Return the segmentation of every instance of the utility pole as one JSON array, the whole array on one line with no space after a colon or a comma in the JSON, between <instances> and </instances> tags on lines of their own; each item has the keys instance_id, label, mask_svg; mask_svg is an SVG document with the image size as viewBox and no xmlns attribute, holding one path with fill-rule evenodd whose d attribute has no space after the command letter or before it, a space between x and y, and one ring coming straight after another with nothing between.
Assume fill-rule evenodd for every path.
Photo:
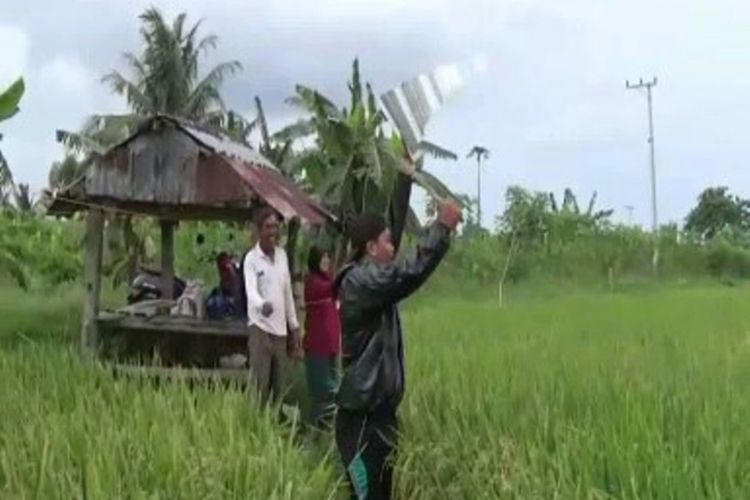
<instances>
[{"instance_id":1,"label":"utility pole","mask_svg":"<svg viewBox=\"0 0 750 500\"><path fill-rule=\"evenodd\" d=\"M482 224L482 215L481 192L481 155L477 155L477 223L480 228Z\"/></svg>"},{"instance_id":2,"label":"utility pole","mask_svg":"<svg viewBox=\"0 0 750 500\"><path fill-rule=\"evenodd\" d=\"M656 178L655 162L653 121L652 100L652 88L656 86L658 81L655 76L651 81L644 82L641 78L638 83L632 84L626 80L626 90L639 90L646 89L648 108L649 130L649 136L648 141L650 148L651 189L652 201L652 230L654 241L654 246L652 264L654 272L657 275L659 264L659 235L657 209Z\"/></svg>"},{"instance_id":3,"label":"utility pole","mask_svg":"<svg viewBox=\"0 0 750 500\"><path fill-rule=\"evenodd\" d=\"M482 161L490 158L490 151L486 148L482 146L474 145L466 157L471 158L472 156L476 156L477 166L477 223L480 228L482 225L481 192L481 171Z\"/></svg>"},{"instance_id":4,"label":"utility pole","mask_svg":"<svg viewBox=\"0 0 750 500\"><path fill-rule=\"evenodd\" d=\"M623 207L627 210L628 214L628 225L632 225L632 216L634 208L634 206L632 205L626 205Z\"/></svg>"}]
</instances>

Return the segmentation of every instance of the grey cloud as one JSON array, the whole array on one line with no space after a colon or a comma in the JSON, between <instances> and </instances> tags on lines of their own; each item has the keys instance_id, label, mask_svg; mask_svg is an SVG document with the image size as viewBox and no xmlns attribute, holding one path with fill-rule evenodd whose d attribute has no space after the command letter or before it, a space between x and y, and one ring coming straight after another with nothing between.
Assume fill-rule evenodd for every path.
<instances>
[{"instance_id":1,"label":"grey cloud","mask_svg":"<svg viewBox=\"0 0 750 500\"><path fill-rule=\"evenodd\" d=\"M744 160L750 152L743 135L750 73L743 61L750 39L744 29L750 9L731 0L667 2L622 2L533 0L529 2L416 0L403 4L394 0L366 1L271 2L155 0L169 16L184 9L192 19L205 18L204 29L220 36L219 48L206 63L235 58L244 64L244 72L226 85L227 104L244 111L251 108L253 95L260 95L274 124L293 118L295 112L283 103L296 83L308 84L344 104L351 60L359 55L364 75L381 93L402 80L441 63L465 60L480 52L487 55L490 70L441 111L430 125L429 138L463 154L476 142L489 147L494 153L486 168L485 214L499 211L503 191L510 183L521 183L536 189L561 191L565 186L575 186L583 197L598 189L600 204L622 211L622 205L636 205L636 220L648 222L648 194L645 100L624 90L624 80L658 73L661 81L656 94L657 155L663 219L682 219L700 189L711 183L726 183L747 195ZM119 53L139 47L137 14L152 1L37 0L31 13L26 3L1 0L2 24L21 27L30 35L30 88L22 113L4 128L3 148L20 178L39 188L45 183L47 164L60 153L52 134L55 128L77 126L88 113L117 109L123 105L98 83L98 77L113 67L121 67ZM70 92L41 77L42 66L58 59L81 62L93 81L85 94ZM456 190L475 193L474 169L463 159L456 165L433 163L429 167ZM641 15L645 8L654 9L652 20Z\"/></svg>"}]
</instances>

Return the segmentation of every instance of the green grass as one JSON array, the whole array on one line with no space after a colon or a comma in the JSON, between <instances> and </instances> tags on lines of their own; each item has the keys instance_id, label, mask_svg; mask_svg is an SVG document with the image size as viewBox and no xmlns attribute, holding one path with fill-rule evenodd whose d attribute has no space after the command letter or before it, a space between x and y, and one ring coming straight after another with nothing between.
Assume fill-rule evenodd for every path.
<instances>
[{"instance_id":1,"label":"green grass","mask_svg":"<svg viewBox=\"0 0 750 500\"><path fill-rule=\"evenodd\" d=\"M410 315L408 341L410 394L402 412L405 424L399 488L404 494L427 498L446 492L449 498L701 498L747 498L750 493L750 437L745 420L750 411L748 388L750 380L750 315L747 289L690 288L681 290L653 290L614 296L579 296L529 304L517 304L501 311L482 303L423 304Z\"/></svg>"},{"instance_id":2,"label":"green grass","mask_svg":"<svg viewBox=\"0 0 750 500\"><path fill-rule=\"evenodd\" d=\"M618 294L547 295L533 300L531 291L509 295L508 307L498 310L493 297L480 301L478 294L455 298L432 290L406 307L407 396L401 409L403 435L396 484L398 498L750 498L750 433L746 421L750 411L750 313L746 306L750 289L701 286L678 288L641 288ZM251 405L246 395L236 390L168 384L158 386L114 378L105 369L82 363L73 351L81 292L28 295L0 290L0 498L342 498L338 468L324 436L317 446Z\"/></svg>"}]
</instances>

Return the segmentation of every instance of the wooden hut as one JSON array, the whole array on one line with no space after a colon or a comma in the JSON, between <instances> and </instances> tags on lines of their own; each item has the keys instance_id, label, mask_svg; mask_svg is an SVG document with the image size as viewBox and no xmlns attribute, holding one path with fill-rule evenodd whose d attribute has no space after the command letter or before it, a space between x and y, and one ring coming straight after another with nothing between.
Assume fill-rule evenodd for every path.
<instances>
[{"instance_id":1,"label":"wooden hut","mask_svg":"<svg viewBox=\"0 0 750 500\"><path fill-rule=\"evenodd\" d=\"M53 196L48 212L53 215L66 215L82 210L86 212L84 285L85 295L81 340L83 349L100 353L143 358L158 352L163 364L215 368L222 351L245 350L247 330L241 320L204 320L160 314L148 317L100 311L100 293L104 213L109 210L158 218L161 234L162 297L172 297L174 269L174 230L179 220L247 221L259 207L270 206L286 221L295 220L305 226L320 226L334 221L333 216L281 174L273 164L253 149L174 117L158 115L145 121L134 134L93 161L85 177Z\"/></svg>"}]
</instances>

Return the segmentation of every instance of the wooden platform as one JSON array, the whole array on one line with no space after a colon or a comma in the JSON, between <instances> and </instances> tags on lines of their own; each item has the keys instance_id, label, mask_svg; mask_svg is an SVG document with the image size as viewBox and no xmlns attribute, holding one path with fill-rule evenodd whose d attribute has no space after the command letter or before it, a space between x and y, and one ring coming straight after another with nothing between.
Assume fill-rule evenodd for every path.
<instances>
[{"instance_id":1,"label":"wooden platform","mask_svg":"<svg viewBox=\"0 0 750 500\"><path fill-rule=\"evenodd\" d=\"M136 363L146 365L160 365L168 367L181 366L193 369L219 369L221 357L236 354L247 355L248 330L244 321L236 319L218 320L204 320L183 316L161 315L149 316L131 315L103 312L96 317L96 328L98 332L100 353L104 358L120 362Z\"/></svg>"},{"instance_id":2,"label":"wooden platform","mask_svg":"<svg viewBox=\"0 0 750 500\"><path fill-rule=\"evenodd\" d=\"M103 312L97 316L97 325L103 329L114 329L161 333L170 332L191 335L200 335L241 338L248 339L248 330L245 321L232 319L222 320L202 320L186 316L160 315L149 317L145 316L125 315L107 312Z\"/></svg>"}]
</instances>

